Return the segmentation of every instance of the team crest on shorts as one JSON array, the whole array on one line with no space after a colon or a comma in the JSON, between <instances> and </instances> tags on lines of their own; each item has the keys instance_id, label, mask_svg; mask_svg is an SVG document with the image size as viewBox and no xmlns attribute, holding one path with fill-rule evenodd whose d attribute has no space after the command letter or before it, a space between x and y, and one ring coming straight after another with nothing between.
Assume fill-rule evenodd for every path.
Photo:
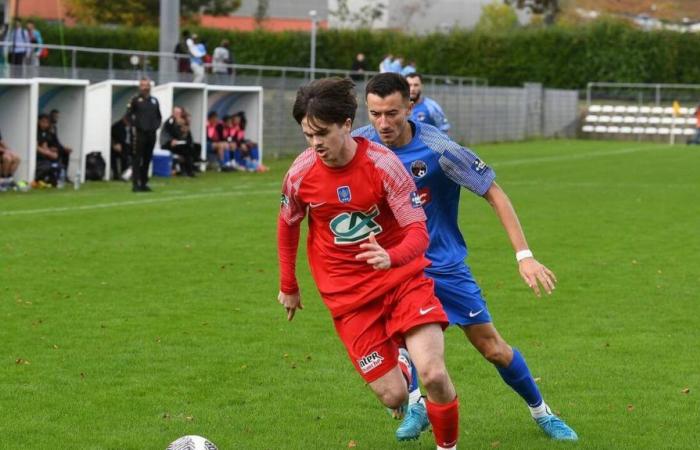
<instances>
[{"instance_id":1,"label":"team crest on shorts","mask_svg":"<svg viewBox=\"0 0 700 450\"><path fill-rule=\"evenodd\" d=\"M373 351L370 355L364 356L358 360L358 365L362 373L366 373L379 366L382 362L385 359L377 353L379 352Z\"/></svg>"},{"instance_id":2,"label":"team crest on shorts","mask_svg":"<svg viewBox=\"0 0 700 450\"><path fill-rule=\"evenodd\" d=\"M351 192L349 186L342 186L337 188L337 192L338 198L341 203L349 203L351 200Z\"/></svg>"},{"instance_id":3,"label":"team crest on shorts","mask_svg":"<svg viewBox=\"0 0 700 450\"><path fill-rule=\"evenodd\" d=\"M416 160L411 163L410 169L412 174L416 178L421 178L426 175L428 170L427 165L424 161L420 160Z\"/></svg>"}]
</instances>

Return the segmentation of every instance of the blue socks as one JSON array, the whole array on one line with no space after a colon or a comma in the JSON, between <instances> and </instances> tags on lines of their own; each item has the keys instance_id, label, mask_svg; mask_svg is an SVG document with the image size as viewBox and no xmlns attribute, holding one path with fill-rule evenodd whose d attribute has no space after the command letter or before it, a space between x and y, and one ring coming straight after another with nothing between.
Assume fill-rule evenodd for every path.
<instances>
[{"instance_id":1,"label":"blue socks","mask_svg":"<svg viewBox=\"0 0 700 450\"><path fill-rule=\"evenodd\" d=\"M513 358L508 367L504 368L496 366L499 373L505 382L519 394L527 403L531 407L539 406L543 400L540 392L531 374L524 358L516 348L513 348Z\"/></svg>"}]
</instances>

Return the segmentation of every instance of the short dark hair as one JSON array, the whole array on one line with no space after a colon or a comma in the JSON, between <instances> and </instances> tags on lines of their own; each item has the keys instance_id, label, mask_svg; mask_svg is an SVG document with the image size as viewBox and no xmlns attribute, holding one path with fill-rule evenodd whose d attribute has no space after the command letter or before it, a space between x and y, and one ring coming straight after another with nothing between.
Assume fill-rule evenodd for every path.
<instances>
[{"instance_id":1,"label":"short dark hair","mask_svg":"<svg viewBox=\"0 0 700 450\"><path fill-rule=\"evenodd\" d=\"M405 100L410 99L410 89L408 83L404 77L399 74L387 72L373 76L366 85L366 97L370 94L375 94L382 98L384 98L398 91Z\"/></svg>"},{"instance_id":2,"label":"short dark hair","mask_svg":"<svg viewBox=\"0 0 700 450\"><path fill-rule=\"evenodd\" d=\"M54 114L59 113L60 115L60 111L57 109L52 109L50 112L50 114Z\"/></svg>"},{"instance_id":3,"label":"short dark hair","mask_svg":"<svg viewBox=\"0 0 700 450\"><path fill-rule=\"evenodd\" d=\"M331 77L313 81L298 90L293 109L293 116L300 125L304 117L315 119L328 123L344 124L347 119L354 121L357 106L357 102L354 92L354 82L347 78Z\"/></svg>"},{"instance_id":4,"label":"short dark hair","mask_svg":"<svg viewBox=\"0 0 700 450\"><path fill-rule=\"evenodd\" d=\"M208 120L209 119L213 117L217 117L218 115L219 114L215 111L210 111L207 116Z\"/></svg>"},{"instance_id":5,"label":"short dark hair","mask_svg":"<svg viewBox=\"0 0 700 450\"><path fill-rule=\"evenodd\" d=\"M40 113L38 117L38 121L39 120L45 119L50 120L49 114L45 113Z\"/></svg>"},{"instance_id":6,"label":"short dark hair","mask_svg":"<svg viewBox=\"0 0 700 450\"><path fill-rule=\"evenodd\" d=\"M409 78L418 78L421 82L421 83L423 82L423 78L421 74L417 72L413 72L406 75L407 80Z\"/></svg>"}]
</instances>

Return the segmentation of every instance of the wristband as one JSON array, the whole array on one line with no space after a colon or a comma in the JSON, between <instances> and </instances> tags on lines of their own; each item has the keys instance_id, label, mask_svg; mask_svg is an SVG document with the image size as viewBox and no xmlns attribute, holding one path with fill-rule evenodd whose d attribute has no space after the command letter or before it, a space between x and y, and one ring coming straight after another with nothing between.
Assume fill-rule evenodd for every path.
<instances>
[{"instance_id":1,"label":"wristband","mask_svg":"<svg viewBox=\"0 0 700 450\"><path fill-rule=\"evenodd\" d=\"M534 257L532 251L528 250L530 249L527 249L516 252L516 258L517 262L520 262L525 259Z\"/></svg>"}]
</instances>

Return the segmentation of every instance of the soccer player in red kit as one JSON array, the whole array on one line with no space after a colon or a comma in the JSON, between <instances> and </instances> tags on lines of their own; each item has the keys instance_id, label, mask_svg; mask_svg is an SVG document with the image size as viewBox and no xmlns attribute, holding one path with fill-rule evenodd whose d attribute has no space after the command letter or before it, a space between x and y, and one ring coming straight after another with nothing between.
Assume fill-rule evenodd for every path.
<instances>
[{"instance_id":1,"label":"soccer player in red kit","mask_svg":"<svg viewBox=\"0 0 700 450\"><path fill-rule=\"evenodd\" d=\"M328 78L315 81L299 89L293 110L294 119L299 123L310 146L297 157L284 178L278 229L278 248L280 267L280 289L278 300L286 308L288 320L292 320L297 309L303 309L295 272L295 264L302 219L309 215L307 250L311 272L323 300L330 311L337 332L354 366L383 404L389 408L398 408L406 403L411 376L406 354L399 354L398 341L404 341L427 392L427 410L439 450L455 448L458 435L458 399L444 363L444 341L442 331L448 320L433 291L433 284L422 272L429 262L423 255L428 245L425 217L414 183L396 156L384 146L350 135L357 106L351 79Z\"/></svg>"}]
</instances>

